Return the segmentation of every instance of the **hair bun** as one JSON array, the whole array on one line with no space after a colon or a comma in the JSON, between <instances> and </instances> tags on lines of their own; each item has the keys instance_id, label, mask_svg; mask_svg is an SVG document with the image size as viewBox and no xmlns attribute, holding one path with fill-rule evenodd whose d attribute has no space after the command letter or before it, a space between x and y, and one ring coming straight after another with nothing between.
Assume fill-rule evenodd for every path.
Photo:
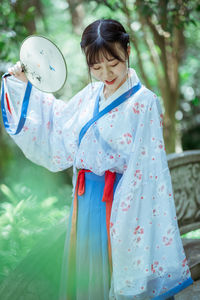
<instances>
[{"instance_id":1,"label":"hair bun","mask_svg":"<svg viewBox=\"0 0 200 300\"><path fill-rule=\"evenodd\" d=\"M122 34L124 39L128 44L129 42L129 34L124 32Z\"/></svg>"}]
</instances>

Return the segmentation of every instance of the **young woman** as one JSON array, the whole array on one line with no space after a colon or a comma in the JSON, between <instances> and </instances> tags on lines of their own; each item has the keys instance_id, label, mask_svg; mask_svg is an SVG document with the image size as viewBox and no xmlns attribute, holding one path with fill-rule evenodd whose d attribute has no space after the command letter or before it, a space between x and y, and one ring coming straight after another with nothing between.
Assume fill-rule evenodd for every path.
<instances>
[{"instance_id":1,"label":"young woman","mask_svg":"<svg viewBox=\"0 0 200 300\"><path fill-rule=\"evenodd\" d=\"M31 86L23 74L19 64L9 70L11 77L5 77L2 95L2 110L6 129L28 158L34 162L56 172L73 166L74 174L73 179L74 193L63 259L63 269L61 279L60 300L113 299L121 300L136 299L167 299L193 283L187 263L178 228L170 175L167 163L162 131L163 117L159 101L155 94L141 84L134 70L129 67L129 57L130 53L129 36L120 22L110 20L98 20L88 26L83 33L81 43L82 50L85 54L90 76L92 75L99 81L91 83L66 103L56 99L51 95L42 92ZM29 106L25 116L24 106Z\"/></svg>"}]
</instances>

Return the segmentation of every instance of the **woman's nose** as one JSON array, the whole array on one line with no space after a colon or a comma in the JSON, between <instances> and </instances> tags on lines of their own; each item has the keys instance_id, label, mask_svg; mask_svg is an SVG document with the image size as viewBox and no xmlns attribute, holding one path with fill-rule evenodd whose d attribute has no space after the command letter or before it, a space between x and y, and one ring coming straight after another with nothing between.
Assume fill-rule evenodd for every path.
<instances>
[{"instance_id":1,"label":"woman's nose","mask_svg":"<svg viewBox=\"0 0 200 300\"><path fill-rule=\"evenodd\" d=\"M103 74L105 78L106 79L110 79L110 76L112 76L112 70L109 68L104 68L103 73Z\"/></svg>"}]
</instances>

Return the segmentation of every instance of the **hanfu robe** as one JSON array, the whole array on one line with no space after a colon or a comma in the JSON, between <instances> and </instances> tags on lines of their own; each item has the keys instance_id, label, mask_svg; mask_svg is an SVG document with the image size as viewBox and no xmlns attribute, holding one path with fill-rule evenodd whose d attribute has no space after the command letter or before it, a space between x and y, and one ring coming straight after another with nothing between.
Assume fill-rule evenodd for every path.
<instances>
[{"instance_id":1,"label":"hanfu robe","mask_svg":"<svg viewBox=\"0 0 200 300\"><path fill-rule=\"evenodd\" d=\"M3 78L4 84L2 91L2 111L5 127L15 142L22 150L28 159L54 172L60 171L73 166L74 171L73 186L73 196L75 192L77 176L77 169L91 171L94 176L102 177L108 170L119 175L117 184L114 192L109 227L111 243L112 265L112 278L109 293L104 299L126 300L131 299L147 300L152 299L166 299L193 283L182 244L176 216L170 173L167 162L163 134L163 115L160 102L156 95L144 86L139 84L139 80L134 70L129 68L129 79L108 99L103 99L103 82L91 83L66 103L36 89L29 82L27 86L13 77ZM80 294L75 299L82 299ZM86 299L94 300L89 295ZM132 92L135 86L140 87Z\"/></svg>"}]
</instances>

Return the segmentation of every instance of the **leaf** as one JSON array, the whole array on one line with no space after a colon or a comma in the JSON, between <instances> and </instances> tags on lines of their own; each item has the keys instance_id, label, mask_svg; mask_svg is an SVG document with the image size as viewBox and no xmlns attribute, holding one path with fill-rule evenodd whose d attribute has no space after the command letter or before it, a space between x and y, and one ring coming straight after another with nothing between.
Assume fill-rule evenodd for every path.
<instances>
[{"instance_id":1,"label":"leaf","mask_svg":"<svg viewBox=\"0 0 200 300\"><path fill-rule=\"evenodd\" d=\"M9 187L4 184L1 184L0 186L0 190L6 197L9 201L16 204L17 202L15 195L14 195Z\"/></svg>"},{"instance_id":2,"label":"leaf","mask_svg":"<svg viewBox=\"0 0 200 300\"><path fill-rule=\"evenodd\" d=\"M14 212L13 212L15 216L18 212L20 212L21 209L23 204L24 204L24 200L21 200L16 206L14 209Z\"/></svg>"}]
</instances>

